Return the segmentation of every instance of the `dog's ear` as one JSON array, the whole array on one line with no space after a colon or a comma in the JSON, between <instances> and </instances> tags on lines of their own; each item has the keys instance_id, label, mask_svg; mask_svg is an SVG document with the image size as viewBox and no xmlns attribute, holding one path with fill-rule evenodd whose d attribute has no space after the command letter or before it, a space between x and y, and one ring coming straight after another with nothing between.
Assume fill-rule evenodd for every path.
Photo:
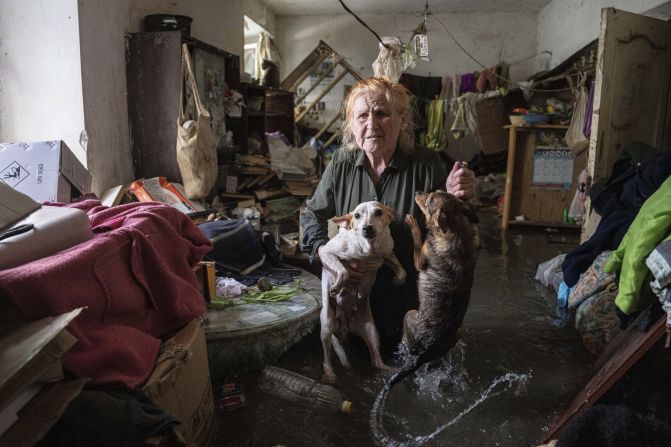
<instances>
[{"instance_id":1,"label":"dog's ear","mask_svg":"<svg viewBox=\"0 0 671 447\"><path fill-rule=\"evenodd\" d=\"M383 211L384 215L383 215L387 224L391 223L395 218L395 210L392 208L385 205L382 205L381 207Z\"/></svg>"},{"instance_id":2,"label":"dog's ear","mask_svg":"<svg viewBox=\"0 0 671 447\"><path fill-rule=\"evenodd\" d=\"M470 204L466 202L462 202L463 210L464 214L468 217L469 221L473 224L477 224L479 221L479 219L475 210L475 207Z\"/></svg>"},{"instance_id":3,"label":"dog's ear","mask_svg":"<svg viewBox=\"0 0 671 447\"><path fill-rule=\"evenodd\" d=\"M353 215L353 213L348 213L348 214L341 216L333 217L332 219L333 223L340 227L340 228L349 229L351 228L351 223Z\"/></svg>"}]
</instances>

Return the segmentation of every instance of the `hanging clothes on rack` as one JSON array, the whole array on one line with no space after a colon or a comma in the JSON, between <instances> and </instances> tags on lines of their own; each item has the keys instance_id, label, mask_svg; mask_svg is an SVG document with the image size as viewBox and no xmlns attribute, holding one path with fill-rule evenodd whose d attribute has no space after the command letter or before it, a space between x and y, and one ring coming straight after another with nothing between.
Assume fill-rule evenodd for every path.
<instances>
[{"instance_id":1,"label":"hanging clothes on rack","mask_svg":"<svg viewBox=\"0 0 671 447\"><path fill-rule=\"evenodd\" d=\"M502 93L497 90L485 93L476 93L470 92L453 99L451 107L455 114L455 119L450 130L453 137L458 140L466 136L468 133L477 134L478 125L475 104L479 101L486 98L498 96Z\"/></svg>"},{"instance_id":2,"label":"hanging clothes on rack","mask_svg":"<svg viewBox=\"0 0 671 447\"><path fill-rule=\"evenodd\" d=\"M489 69L481 71L478 76L476 82L476 89L479 93L483 93L487 91L494 90L498 89L498 79L496 73L497 68L498 67L494 66Z\"/></svg>"},{"instance_id":3,"label":"hanging clothes on rack","mask_svg":"<svg viewBox=\"0 0 671 447\"><path fill-rule=\"evenodd\" d=\"M472 92L476 92L476 75L473 73L461 74L461 81L459 90L459 94L462 95L466 93Z\"/></svg>"},{"instance_id":4,"label":"hanging clothes on rack","mask_svg":"<svg viewBox=\"0 0 671 447\"><path fill-rule=\"evenodd\" d=\"M431 100L440 95L442 88L442 78L433 76L422 76L403 73L399 79L399 83L406 87L414 95L418 97L430 99Z\"/></svg>"},{"instance_id":5,"label":"hanging clothes on rack","mask_svg":"<svg viewBox=\"0 0 671 447\"><path fill-rule=\"evenodd\" d=\"M445 131L444 120L445 115L444 106L445 101L441 99L434 100L429 103L427 117L428 115L428 122L425 146L430 149L435 150L441 150L447 148L447 136Z\"/></svg>"}]
</instances>

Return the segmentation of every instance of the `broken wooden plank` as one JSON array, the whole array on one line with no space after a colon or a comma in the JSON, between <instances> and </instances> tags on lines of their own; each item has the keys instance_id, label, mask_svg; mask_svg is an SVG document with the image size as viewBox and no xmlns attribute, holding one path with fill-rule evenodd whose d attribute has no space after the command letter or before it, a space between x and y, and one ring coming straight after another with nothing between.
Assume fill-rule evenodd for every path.
<instances>
[{"instance_id":1,"label":"broken wooden plank","mask_svg":"<svg viewBox=\"0 0 671 447\"><path fill-rule=\"evenodd\" d=\"M633 322L610 343L595 365L594 374L555 424L546 434L543 443L558 438L564 428L580 413L594 404L647 352L662 338L666 331L666 317L665 313L645 334L637 329L637 323L646 315L642 314Z\"/></svg>"}]
</instances>

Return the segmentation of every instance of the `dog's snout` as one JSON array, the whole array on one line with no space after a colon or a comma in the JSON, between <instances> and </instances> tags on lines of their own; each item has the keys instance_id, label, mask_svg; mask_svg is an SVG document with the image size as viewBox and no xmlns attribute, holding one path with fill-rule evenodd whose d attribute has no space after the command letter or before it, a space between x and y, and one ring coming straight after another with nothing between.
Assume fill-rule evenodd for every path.
<instances>
[{"instance_id":1,"label":"dog's snout","mask_svg":"<svg viewBox=\"0 0 671 447\"><path fill-rule=\"evenodd\" d=\"M371 239L375 237L376 233L374 227L371 225L364 225L362 228L362 232L364 237L368 239Z\"/></svg>"}]
</instances>

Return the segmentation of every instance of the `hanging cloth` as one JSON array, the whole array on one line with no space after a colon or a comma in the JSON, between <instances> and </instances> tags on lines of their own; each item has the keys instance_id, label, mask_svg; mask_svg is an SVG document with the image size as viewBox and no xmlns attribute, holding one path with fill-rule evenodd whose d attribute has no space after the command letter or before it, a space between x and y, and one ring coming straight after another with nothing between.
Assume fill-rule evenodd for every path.
<instances>
[{"instance_id":1,"label":"hanging cloth","mask_svg":"<svg viewBox=\"0 0 671 447\"><path fill-rule=\"evenodd\" d=\"M433 150L441 150L447 147L447 139L444 124L444 101L440 99L429 102L428 108L428 126L426 138L426 147Z\"/></svg>"},{"instance_id":2,"label":"hanging cloth","mask_svg":"<svg viewBox=\"0 0 671 447\"><path fill-rule=\"evenodd\" d=\"M264 64L264 61L269 61L279 67L281 60L280 55L275 46L272 38L267 33L263 32L259 35L259 40L256 47L256 56L254 70L254 75L257 79L261 80L266 78L270 69L267 64Z\"/></svg>"}]
</instances>

